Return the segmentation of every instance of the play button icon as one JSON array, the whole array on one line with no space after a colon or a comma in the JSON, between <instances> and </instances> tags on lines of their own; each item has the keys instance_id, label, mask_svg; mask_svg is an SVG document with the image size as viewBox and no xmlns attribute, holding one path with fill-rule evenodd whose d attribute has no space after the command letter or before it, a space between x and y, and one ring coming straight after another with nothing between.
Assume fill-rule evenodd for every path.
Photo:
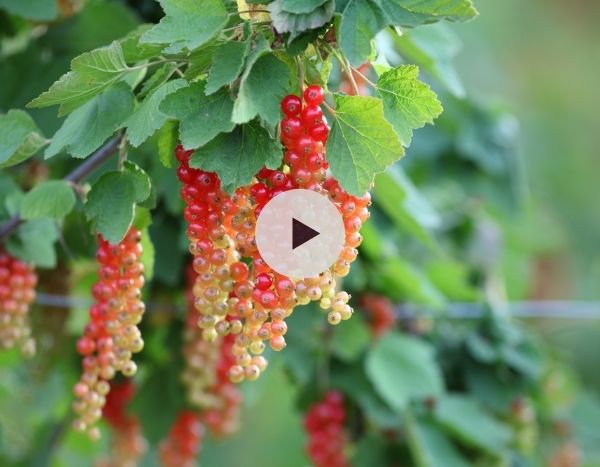
<instances>
[{"instance_id":1,"label":"play button icon","mask_svg":"<svg viewBox=\"0 0 600 467\"><path fill-rule=\"evenodd\" d=\"M315 230L296 219L292 217L292 249L295 249L320 234L319 232Z\"/></svg>"},{"instance_id":2,"label":"play button icon","mask_svg":"<svg viewBox=\"0 0 600 467\"><path fill-rule=\"evenodd\" d=\"M256 233L256 241L259 252L268 265L278 273L294 279L300 279L308 277L315 277L327 269L338 259L344 244L345 232L342 217L337 208L326 196L312 190L296 189L278 194L264 206L257 220Z\"/></svg>"}]
</instances>

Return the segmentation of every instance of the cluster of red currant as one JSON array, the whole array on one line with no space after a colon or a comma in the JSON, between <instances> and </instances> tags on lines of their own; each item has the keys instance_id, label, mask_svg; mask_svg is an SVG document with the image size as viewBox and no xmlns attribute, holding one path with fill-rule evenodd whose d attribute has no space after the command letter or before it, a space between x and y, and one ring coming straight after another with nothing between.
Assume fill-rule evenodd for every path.
<instances>
[{"instance_id":1,"label":"cluster of red currant","mask_svg":"<svg viewBox=\"0 0 600 467\"><path fill-rule=\"evenodd\" d=\"M35 270L29 265L11 256L0 247L0 349L8 349L18 346L24 356L30 357L35 354L35 342L31 336L31 330L28 316L29 308L35 297L35 288L38 280Z\"/></svg>"},{"instance_id":2,"label":"cluster of red currant","mask_svg":"<svg viewBox=\"0 0 600 467\"><path fill-rule=\"evenodd\" d=\"M346 443L346 436L344 430L344 423L346 416L342 394L336 391L330 391L325 396L323 400L313 405L305 415L304 426L309 438L306 447L308 456L316 467L347 467L349 463L344 451Z\"/></svg>"},{"instance_id":3,"label":"cluster of red currant","mask_svg":"<svg viewBox=\"0 0 600 467\"><path fill-rule=\"evenodd\" d=\"M194 255L193 266L197 276L193 289L194 305L199 314L197 322L205 339L209 341L231 334L235 336L231 350L235 359L228 372L231 381L256 380L268 365L262 354L267 340L273 350L279 351L285 347L286 320L298 304L319 301L321 308L328 311L328 321L333 325L351 317L353 311L348 303L350 296L345 292L335 292L336 278L347 275L362 238L359 232L362 224L369 216L370 194L359 197L351 196L343 190L335 179L327 177L327 163L325 149L329 128L320 107L325 95L319 86L309 86L301 97L290 95L282 99L281 106L285 116L281 123L281 138L285 148L284 163L279 170L262 168L251 185L238 188L231 197L221 190L218 176L189 166L191 152L178 147L175 154L180 164L176 173L183 184L181 195L186 204L184 216L188 224L187 235L190 241L190 251ZM346 242L338 260L331 268L317 277L294 281L273 271L260 256L255 243L256 220L265 204L277 194L296 188L312 189L328 197L342 214L346 230Z\"/></svg>"},{"instance_id":4,"label":"cluster of red currant","mask_svg":"<svg viewBox=\"0 0 600 467\"><path fill-rule=\"evenodd\" d=\"M376 339L395 326L396 318L392 303L387 297L374 294L365 294L360 297L360 306L367 312L370 319L371 330Z\"/></svg>"},{"instance_id":5,"label":"cluster of red currant","mask_svg":"<svg viewBox=\"0 0 600 467\"><path fill-rule=\"evenodd\" d=\"M93 287L92 291L95 302L90 309L89 314L90 319L85 328L84 334L77 343L77 352L83 356L83 373L74 389L76 400L73 405L74 411L78 416L74 423L74 429L87 432L90 438L99 439L100 433L95 423L101 416L110 388L108 381L112 380L118 371L127 376L133 376L138 368L131 358L133 354L141 351L144 345L138 326L146 309L141 299L141 290L144 284L144 270L140 260L142 252L140 231L132 227L120 244L112 245L98 235L98 247L96 259L99 264L99 280Z\"/></svg>"},{"instance_id":6,"label":"cluster of red currant","mask_svg":"<svg viewBox=\"0 0 600 467\"><path fill-rule=\"evenodd\" d=\"M164 467L195 467L197 457L199 453L203 430L201 422L197 413L190 411L182 411L179 414L166 439L162 441L159 447L159 456L161 463Z\"/></svg>"},{"instance_id":7,"label":"cluster of red currant","mask_svg":"<svg viewBox=\"0 0 600 467\"><path fill-rule=\"evenodd\" d=\"M185 367L182 377L184 383L187 388L189 404L199 410L199 416L203 424L217 437L226 436L237 430L239 423L239 415L241 403L241 394L238 388L229 380L228 375L229 368L233 365L234 359L231 349L233 342L233 335L219 336L214 341L206 341L202 335L203 331L198 326L198 320L202 317L194 305L193 287L196 280L197 274L191 267L187 272L189 286L187 295L188 309L186 328L184 334L184 349Z\"/></svg>"},{"instance_id":8,"label":"cluster of red currant","mask_svg":"<svg viewBox=\"0 0 600 467\"><path fill-rule=\"evenodd\" d=\"M133 399L136 390L135 386L131 380L125 380L118 383L110 383L110 391L106 397L106 403L103 409L103 417L111 428L111 454L109 458L102 459L96 463L96 467L113 467L136 466L148 448L147 442L143 436L141 426L137 417L127 413L127 405Z\"/></svg>"}]
</instances>

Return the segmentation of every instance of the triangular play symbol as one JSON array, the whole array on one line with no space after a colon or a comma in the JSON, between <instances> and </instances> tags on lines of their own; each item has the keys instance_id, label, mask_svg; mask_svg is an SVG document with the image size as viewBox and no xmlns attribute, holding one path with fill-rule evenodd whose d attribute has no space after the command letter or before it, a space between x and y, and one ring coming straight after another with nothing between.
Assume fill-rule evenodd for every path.
<instances>
[{"instance_id":1,"label":"triangular play symbol","mask_svg":"<svg viewBox=\"0 0 600 467\"><path fill-rule=\"evenodd\" d=\"M292 250L302 245L321 233L317 231L308 226L294 218L292 218L293 225L292 226Z\"/></svg>"}]
</instances>

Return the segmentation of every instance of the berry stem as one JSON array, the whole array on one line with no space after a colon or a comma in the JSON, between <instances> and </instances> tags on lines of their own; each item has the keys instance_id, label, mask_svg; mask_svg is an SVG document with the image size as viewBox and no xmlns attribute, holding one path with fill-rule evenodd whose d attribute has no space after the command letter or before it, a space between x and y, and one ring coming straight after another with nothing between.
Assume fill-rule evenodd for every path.
<instances>
[{"instance_id":1,"label":"berry stem","mask_svg":"<svg viewBox=\"0 0 600 467\"><path fill-rule=\"evenodd\" d=\"M350 66L351 69L353 73L355 73L361 77L367 84L373 88L375 88L377 87L375 83L368 79L368 77L364 74L357 68Z\"/></svg>"},{"instance_id":2,"label":"berry stem","mask_svg":"<svg viewBox=\"0 0 600 467\"><path fill-rule=\"evenodd\" d=\"M295 57L296 64L298 68L299 90L300 94L302 93L304 89L305 79L304 69L303 64L299 56Z\"/></svg>"},{"instance_id":3,"label":"berry stem","mask_svg":"<svg viewBox=\"0 0 600 467\"><path fill-rule=\"evenodd\" d=\"M360 90L354 78L350 65L345 58L340 54L338 50L334 48L329 48L334 55L340 64L344 73L347 77L354 91L355 95L360 95Z\"/></svg>"},{"instance_id":4,"label":"berry stem","mask_svg":"<svg viewBox=\"0 0 600 467\"><path fill-rule=\"evenodd\" d=\"M334 119L336 115L335 109L330 106L327 102L323 101L321 105L331 114Z\"/></svg>"}]
</instances>

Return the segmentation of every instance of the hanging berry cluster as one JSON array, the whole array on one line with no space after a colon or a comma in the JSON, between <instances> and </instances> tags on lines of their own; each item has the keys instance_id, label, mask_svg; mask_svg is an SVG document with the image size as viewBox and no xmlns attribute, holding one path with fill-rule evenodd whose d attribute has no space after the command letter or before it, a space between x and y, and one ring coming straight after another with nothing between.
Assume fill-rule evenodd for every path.
<instances>
[{"instance_id":1,"label":"hanging berry cluster","mask_svg":"<svg viewBox=\"0 0 600 467\"><path fill-rule=\"evenodd\" d=\"M335 391L330 391L325 396L323 400L311 406L305 416L304 425L308 438L306 448L307 454L315 467L347 467L349 463L344 452L346 437L344 430L344 423L346 416L342 394Z\"/></svg>"},{"instance_id":2,"label":"hanging berry cluster","mask_svg":"<svg viewBox=\"0 0 600 467\"><path fill-rule=\"evenodd\" d=\"M182 411L179 414L166 439L161 442L159 446L159 456L162 467L195 467L200 448L203 430L198 414L191 411Z\"/></svg>"},{"instance_id":3,"label":"hanging berry cluster","mask_svg":"<svg viewBox=\"0 0 600 467\"><path fill-rule=\"evenodd\" d=\"M187 390L188 400L191 406L198 409L201 421L211 432L215 437L223 437L231 434L237 430L239 423L239 415L241 404L241 394L239 390L228 378L228 371L235 360L231 351L234 335L220 336L212 341L206 341L202 335L203 330L198 327L198 321L201 316L194 304L193 288L198 274L190 267L187 272L188 286L187 298L188 308L186 327L184 334L184 351L185 367L182 378Z\"/></svg>"},{"instance_id":4,"label":"hanging berry cluster","mask_svg":"<svg viewBox=\"0 0 600 467\"><path fill-rule=\"evenodd\" d=\"M35 270L26 263L11 256L0 247L0 349L10 349L18 346L24 356L31 357L35 352L35 342L31 336L31 330L28 317L30 305L35 300L35 288L37 284L37 276Z\"/></svg>"},{"instance_id":5,"label":"hanging berry cluster","mask_svg":"<svg viewBox=\"0 0 600 467\"><path fill-rule=\"evenodd\" d=\"M272 349L278 351L285 347L286 320L297 306L317 300L332 325L351 317L353 311L348 303L350 296L345 292L336 292L336 278L347 275L362 240L359 230L368 216L369 194L359 197L351 196L343 190L335 179L326 177L328 165L325 149L329 128L321 110L324 94L319 86L309 86L301 96L287 95L280 104L285 116L281 123L281 139L285 147L284 164L277 170L262 168L251 185L238 188L231 197L221 190L218 176L189 166L190 152L178 147L175 154L180 164L176 173L183 184L181 195L186 204L184 216L188 224L187 235L190 241L190 251L194 256L193 267L198 275L193 288L194 304L199 313L197 323L205 340L211 341L220 336L233 335L232 353L236 359L227 372L231 381L256 380L268 364L263 355L267 341ZM328 197L342 214L346 231L346 240L338 260L320 276L294 281L273 271L260 256L255 243L256 221L266 203L279 193L296 188L314 190Z\"/></svg>"},{"instance_id":6,"label":"hanging berry cluster","mask_svg":"<svg viewBox=\"0 0 600 467\"><path fill-rule=\"evenodd\" d=\"M103 409L103 417L111 428L111 454L109 458L103 459L96 463L96 467L117 467L136 466L147 450L147 442L143 436L141 426L138 418L127 413L127 406L134 396L136 388L131 380L124 380L118 383L110 383L110 391L106 397L106 403Z\"/></svg>"},{"instance_id":7,"label":"hanging berry cluster","mask_svg":"<svg viewBox=\"0 0 600 467\"><path fill-rule=\"evenodd\" d=\"M392 303L387 297L374 294L365 294L360 297L360 305L368 314L370 321L371 330L374 337L378 338L395 326L396 318Z\"/></svg>"},{"instance_id":8,"label":"hanging berry cluster","mask_svg":"<svg viewBox=\"0 0 600 467\"><path fill-rule=\"evenodd\" d=\"M140 231L132 227L120 244L114 246L98 235L98 248L96 258L99 265L99 280L93 287L92 291L95 302L89 310L90 322L86 325L84 334L77 343L77 350L83 357L83 372L78 383L74 387L75 401L73 407L78 417L74 422L75 429L86 432L92 440L100 437L99 429L94 425L100 419L110 388L109 383L119 371L126 376L133 376L138 368L132 359L133 354L141 351L144 345L138 326L146 309L141 299L141 290L144 284L144 270L140 260L142 252Z\"/></svg>"}]
</instances>

